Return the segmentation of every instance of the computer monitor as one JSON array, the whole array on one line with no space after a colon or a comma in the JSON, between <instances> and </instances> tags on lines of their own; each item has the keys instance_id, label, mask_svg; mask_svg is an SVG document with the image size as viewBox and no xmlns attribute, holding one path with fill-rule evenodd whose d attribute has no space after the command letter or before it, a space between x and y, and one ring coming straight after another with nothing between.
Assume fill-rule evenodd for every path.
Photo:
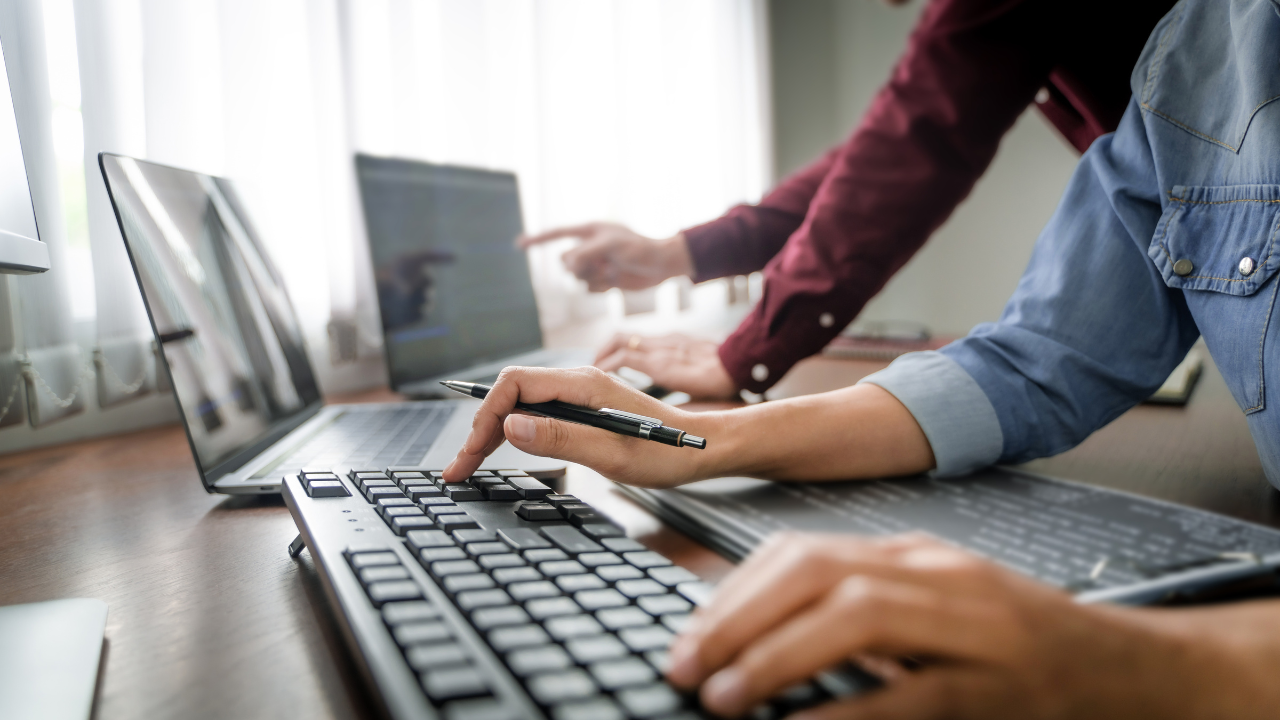
<instances>
[{"instance_id":1,"label":"computer monitor","mask_svg":"<svg viewBox=\"0 0 1280 720\"><path fill-rule=\"evenodd\" d=\"M357 154L356 163L379 298L390 378L393 387L459 369L505 358L542 348L542 337L527 258L513 243L523 229L516 176L509 173Z\"/></svg>"},{"instance_id":2,"label":"computer monitor","mask_svg":"<svg viewBox=\"0 0 1280 720\"><path fill-rule=\"evenodd\" d=\"M50 266L48 249L39 237L18 128L3 49L0 45L0 274L31 274L47 271Z\"/></svg>"}]
</instances>

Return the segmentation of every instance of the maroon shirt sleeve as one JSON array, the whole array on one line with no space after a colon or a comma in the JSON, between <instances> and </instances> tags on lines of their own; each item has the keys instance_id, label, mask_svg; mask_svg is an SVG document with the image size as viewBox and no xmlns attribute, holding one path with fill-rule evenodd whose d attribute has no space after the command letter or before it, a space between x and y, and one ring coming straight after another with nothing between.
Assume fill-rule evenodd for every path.
<instances>
[{"instance_id":1,"label":"maroon shirt sleeve","mask_svg":"<svg viewBox=\"0 0 1280 720\"><path fill-rule=\"evenodd\" d=\"M747 251L717 262L708 257L707 247L728 242L715 236L720 228L696 227L689 242L699 276L740 272L781 241L766 234L799 214L804 216L789 240L765 267L764 294L750 315L719 349L723 365L740 388L763 393L797 361L817 352L841 331L964 199L990 163L1003 136L1049 78L1054 54L1051 23L1044 13L1056 4L1010 0L934 0L924 11L888 83L879 92L848 142L769 196L778 196L777 209L764 217L739 208L735 219L723 218L710 225L733 223L754 234ZM806 209L799 209L806 184L812 184L822 163L829 163Z\"/></svg>"}]
</instances>

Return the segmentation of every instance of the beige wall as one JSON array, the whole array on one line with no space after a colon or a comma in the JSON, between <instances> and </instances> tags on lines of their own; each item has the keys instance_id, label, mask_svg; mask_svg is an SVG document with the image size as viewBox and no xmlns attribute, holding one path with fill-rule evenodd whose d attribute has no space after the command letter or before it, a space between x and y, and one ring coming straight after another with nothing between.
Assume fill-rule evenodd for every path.
<instances>
[{"instance_id":1,"label":"beige wall","mask_svg":"<svg viewBox=\"0 0 1280 720\"><path fill-rule=\"evenodd\" d=\"M859 320L905 320L925 323L936 333L962 334L975 324L996 319L1029 258L1032 245L1053 210L1078 157L1075 152L1035 110L1026 111L1004 140L991 167L972 193L925 247L866 308ZM904 7L891 8L876 0L770 0L776 166L780 175L795 169L847 136L890 71L925 0L915 0Z\"/></svg>"}]
</instances>

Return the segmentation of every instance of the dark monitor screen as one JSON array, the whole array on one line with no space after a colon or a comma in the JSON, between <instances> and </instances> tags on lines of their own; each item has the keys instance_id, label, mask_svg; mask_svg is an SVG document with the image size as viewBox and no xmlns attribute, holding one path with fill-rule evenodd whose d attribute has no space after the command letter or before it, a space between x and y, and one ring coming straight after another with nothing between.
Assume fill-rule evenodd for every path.
<instances>
[{"instance_id":1,"label":"dark monitor screen","mask_svg":"<svg viewBox=\"0 0 1280 720\"><path fill-rule=\"evenodd\" d=\"M240 466L315 413L320 408L320 394L304 345L301 328L278 273L228 180L109 154L100 155L102 170L197 459L207 484Z\"/></svg>"},{"instance_id":2,"label":"dark monitor screen","mask_svg":"<svg viewBox=\"0 0 1280 720\"><path fill-rule=\"evenodd\" d=\"M392 387L542 347L542 338L527 259L513 241L523 231L517 183L514 174L357 154L356 163L375 275Z\"/></svg>"}]
</instances>

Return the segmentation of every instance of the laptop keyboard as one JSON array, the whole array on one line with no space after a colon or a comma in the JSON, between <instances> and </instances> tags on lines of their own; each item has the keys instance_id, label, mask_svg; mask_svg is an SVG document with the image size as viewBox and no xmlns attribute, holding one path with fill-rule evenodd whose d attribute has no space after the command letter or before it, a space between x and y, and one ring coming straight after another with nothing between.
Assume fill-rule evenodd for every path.
<instances>
[{"instance_id":1,"label":"laptop keyboard","mask_svg":"<svg viewBox=\"0 0 1280 720\"><path fill-rule=\"evenodd\" d=\"M362 658L391 717L438 717L459 720L550 717L556 720L620 720L626 718L705 718L694 697L677 692L662 679L669 643L712 588L689 571L624 535L622 530L574 496L557 494L541 482L519 471L480 472L464 483L444 484L438 471L393 466L383 470L354 470L343 476L316 468L285 479L285 494L292 513L342 610L356 641L351 649ZM833 697L819 683L804 683L757 710L752 718L778 717Z\"/></svg>"},{"instance_id":2,"label":"laptop keyboard","mask_svg":"<svg viewBox=\"0 0 1280 720\"><path fill-rule=\"evenodd\" d=\"M406 404L403 408L374 407L366 409L354 408L346 409L330 423L280 459L255 473L254 479L296 474L305 467L381 467L415 465L422 461L447 424L456 406L451 404L417 405Z\"/></svg>"}]
</instances>

